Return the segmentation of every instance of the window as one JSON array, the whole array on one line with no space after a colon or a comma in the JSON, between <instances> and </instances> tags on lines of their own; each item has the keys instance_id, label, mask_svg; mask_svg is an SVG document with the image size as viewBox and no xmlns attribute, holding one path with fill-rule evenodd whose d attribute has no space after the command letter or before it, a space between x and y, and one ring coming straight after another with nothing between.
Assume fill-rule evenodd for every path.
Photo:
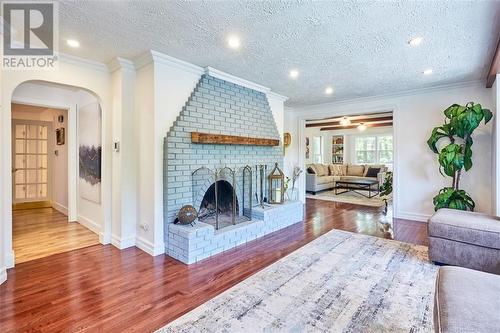
<instances>
[{"instance_id":1,"label":"window","mask_svg":"<svg viewBox=\"0 0 500 333\"><path fill-rule=\"evenodd\" d=\"M378 163L383 164L392 164L393 162L393 136L391 135L387 135L385 136L381 136L377 137L378 145Z\"/></svg>"},{"instance_id":2,"label":"window","mask_svg":"<svg viewBox=\"0 0 500 333\"><path fill-rule=\"evenodd\" d=\"M376 137L365 136L355 137L355 156L357 164L371 164L376 163Z\"/></svg>"},{"instance_id":3,"label":"window","mask_svg":"<svg viewBox=\"0 0 500 333\"><path fill-rule=\"evenodd\" d=\"M323 158L322 154L323 150L323 146L322 137L320 136L318 137L313 137L312 147L313 153L313 162L316 163L323 163Z\"/></svg>"},{"instance_id":4,"label":"window","mask_svg":"<svg viewBox=\"0 0 500 333\"><path fill-rule=\"evenodd\" d=\"M393 135L381 135L379 136L357 136L354 141L355 145L355 164L393 164Z\"/></svg>"}]
</instances>

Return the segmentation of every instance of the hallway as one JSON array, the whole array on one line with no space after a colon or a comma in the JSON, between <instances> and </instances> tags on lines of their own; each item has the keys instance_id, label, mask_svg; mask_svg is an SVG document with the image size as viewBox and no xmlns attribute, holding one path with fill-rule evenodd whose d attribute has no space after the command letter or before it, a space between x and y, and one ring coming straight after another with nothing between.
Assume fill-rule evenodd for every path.
<instances>
[{"instance_id":1,"label":"hallway","mask_svg":"<svg viewBox=\"0 0 500 333\"><path fill-rule=\"evenodd\" d=\"M68 223L65 215L52 208L39 208L37 209L13 210L13 245L16 264L32 260L89 246L99 244L99 239L98 235L76 222Z\"/></svg>"}]
</instances>

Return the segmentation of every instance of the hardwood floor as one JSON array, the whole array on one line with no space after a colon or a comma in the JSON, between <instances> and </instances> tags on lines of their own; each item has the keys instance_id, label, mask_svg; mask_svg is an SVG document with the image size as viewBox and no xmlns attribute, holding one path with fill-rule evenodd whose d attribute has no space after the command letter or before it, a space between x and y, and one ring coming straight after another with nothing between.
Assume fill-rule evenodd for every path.
<instances>
[{"instance_id":1,"label":"hardwood floor","mask_svg":"<svg viewBox=\"0 0 500 333\"><path fill-rule=\"evenodd\" d=\"M13 210L13 245L16 263L22 263L28 261L93 245L99 244L98 235L89 230L78 223L69 223L66 216L59 212L51 208L40 208L36 209Z\"/></svg>"},{"instance_id":2,"label":"hardwood floor","mask_svg":"<svg viewBox=\"0 0 500 333\"><path fill-rule=\"evenodd\" d=\"M325 233L333 229L339 229L375 235L381 237L393 237L402 241L421 244L426 244L426 224L402 220L393 220L383 215L382 209L308 199L304 221L236 248L189 266L163 255L154 258L134 247L121 251L111 246L97 245L20 264L8 271L8 281L0 287L0 320L2 332L67 332L71 331L100 332L148 332L159 328ZM388 223L394 226L394 232L383 224Z\"/></svg>"}]
</instances>

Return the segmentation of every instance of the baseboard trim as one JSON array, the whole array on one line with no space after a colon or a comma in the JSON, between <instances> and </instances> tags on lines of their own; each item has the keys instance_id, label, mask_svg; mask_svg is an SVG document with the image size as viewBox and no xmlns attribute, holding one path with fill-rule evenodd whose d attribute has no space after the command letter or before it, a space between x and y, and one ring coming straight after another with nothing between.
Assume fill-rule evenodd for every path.
<instances>
[{"instance_id":1,"label":"baseboard trim","mask_svg":"<svg viewBox=\"0 0 500 333\"><path fill-rule=\"evenodd\" d=\"M134 236L123 238L121 238L115 235L111 235L111 244L121 250L124 249L135 246L136 244L136 240Z\"/></svg>"},{"instance_id":2,"label":"baseboard trim","mask_svg":"<svg viewBox=\"0 0 500 333\"><path fill-rule=\"evenodd\" d=\"M157 256L165 253L165 251L164 244L159 244L159 245L155 247L151 242L143 238L138 236L136 239L135 246L152 256Z\"/></svg>"},{"instance_id":3,"label":"baseboard trim","mask_svg":"<svg viewBox=\"0 0 500 333\"><path fill-rule=\"evenodd\" d=\"M63 205L56 202L53 202L52 204L52 208L67 216L68 216L68 208Z\"/></svg>"},{"instance_id":4,"label":"baseboard trim","mask_svg":"<svg viewBox=\"0 0 500 333\"><path fill-rule=\"evenodd\" d=\"M395 218L410 220L418 222L422 222L427 223L429 218L432 216L427 214L413 213L404 212L400 212L394 215Z\"/></svg>"},{"instance_id":5,"label":"baseboard trim","mask_svg":"<svg viewBox=\"0 0 500 333\"><path fill-rule=\"evenodd\" d=\"M9 251L5 257L5 261L6 261L5 265L7 269L12 268L14 267L15 263L15 255L13 250Z\"/></svg>"},{"instance_id":6,"label":"baseboard trim","mask_svg":"<svg viewBox=\"0 0 500 333\"><path fill-rule=\"evenodd\" d=\"M6 267L1 267L0 270L0 284L4 283L7 279L7 276Z\"/></svg>"},{"instance_id":7,"label":"baseboard trim","mask_svg":"<svg viewBox=\"0 0 500 333\"><path fill-rule=\"evenodd\" d=\"M99 237L99 242L104 245L111 244L112 240L111 238L111 234L110 233L106 233L100 232L98 233Z\"/></svg>"},{"instance_id":8,"label":"baseboard trim","mask_svg":"<svg viewBox=\"0 0 500 333\"><path fill-rule=\"evenodd\" d=\"M97 234L100 234L101 228L101 226L97 223L86 217L81 215L79 215L78 218L78 223L79 223L90 230Z\"/></svg>"}]
</instances>

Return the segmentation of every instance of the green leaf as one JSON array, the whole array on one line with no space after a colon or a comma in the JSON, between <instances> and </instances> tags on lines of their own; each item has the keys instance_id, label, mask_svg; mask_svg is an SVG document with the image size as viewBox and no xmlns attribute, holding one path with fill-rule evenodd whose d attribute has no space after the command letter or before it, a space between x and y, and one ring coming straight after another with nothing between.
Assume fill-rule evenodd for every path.
<instances>
[{"instance_id":1,"label":"green leaf","mask_svg":"<svg viewBox=\"0 0 500 333\"><path fill-rule=\"evenodd\" d=\"M439 140L445 137L449 137L453 135L452 129L450 124L445 124L445 125L438 127L434 128L429 139L428 138L427 143L429 147L433 152L437 154L439 153L436 145Z\"/></svg>"},{"instance_id":2,"label":"green leaf","mask_svg":"<svg viewBox=\"0 0 500 333\"><path fill-rule=\"evenodd\" d=\"M456 116L459 111L460 113L461 108L465 108L457 104L453 104L444 111L445 116L449 119L451 119Z\"/></svg>"},{"instance_id":3,"label":"green leaf","mask_svg":"<svg viewBox=\"0 0 500 333\"><path fill-rule=\"evenodd\" d=\"M464 165L464 156L462 152L462 146L455 144L449 144L440 151L438 158L438 160L445 174L451 177L453 177L456 171L461 170Z\"/></svg>"},{"instance_id":4,"label":"green leaf","mask_svg":"<svg viewBox=\"0 0 500 333\"><path fill-rule=\"evenodd\" d=\"M471 197L463 190L456 190L451 187L445 187L439 191L438 195L433 198L433 202L435 206L436 211L442 208L447 208L461 210L468 210L473 211L475 207L475 204Z\"/></svg>"},{"instance_id":5,"label":"green leaf","mask_svg":"<svg viewBox=\"0 0 500 333\"><path fill-rule=\"evenodd\" d=\"M489 122L492 118L493 117L493 113L488 109L483 109L483 113L485 121L485 124Z\"/></svg>"}]
</instances>

